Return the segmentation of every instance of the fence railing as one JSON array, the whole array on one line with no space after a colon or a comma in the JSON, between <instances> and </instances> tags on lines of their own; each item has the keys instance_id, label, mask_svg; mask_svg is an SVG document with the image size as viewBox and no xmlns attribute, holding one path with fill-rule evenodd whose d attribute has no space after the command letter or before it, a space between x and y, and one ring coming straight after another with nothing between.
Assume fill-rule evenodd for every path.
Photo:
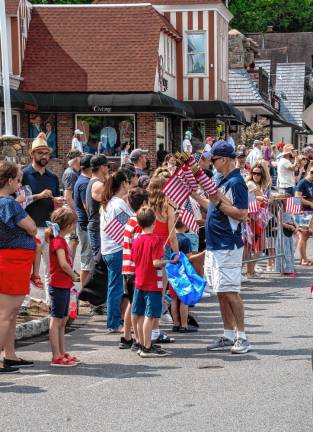
<instances>
[{"instance_id":1,"label":"fence railing","mask_svg":"<svg viewBox=\"0 0 313 432\"><path fill-rule=\"evenodd\" d=\"M284 260L283 233L283 201L274 199L269 201L268 205L260 208L257 213L249 214L249 220L245 226L245 241L243 263L250 263L265 260ZM280 262L279 268L282 268L282 262Z\"/></svg>"}]
</instances>

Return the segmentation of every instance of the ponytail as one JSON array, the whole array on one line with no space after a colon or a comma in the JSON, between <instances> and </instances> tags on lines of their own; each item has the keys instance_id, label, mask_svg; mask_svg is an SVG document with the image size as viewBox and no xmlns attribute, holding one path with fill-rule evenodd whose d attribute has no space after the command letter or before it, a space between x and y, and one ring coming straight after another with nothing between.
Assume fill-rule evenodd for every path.
<instances>
[{"instance_id":1,"label":"ponytail","mask_svg":"<svg viewBox=\"0 0 313 432\"><path fill-rule=\"evenodd\" d=\"M121 168L117 172L109 176L104 186L104 189L102 195L101 203L104 208L106 207L108 203L115 194L119 191L121 187L123 182L127 182L127 178L125 174Z\"/></svg>"},{"instance_id":2,"label":"ponytail","mask_svg":"<svg viewBox=\"0 0 313 432\"><path fill-rule=\"evenodd\" d=\"M50 240L53 236L53 232L52 228L47 228L45 231L45 240L48 244L50 241Z\"/></svg>"}]
</instances>

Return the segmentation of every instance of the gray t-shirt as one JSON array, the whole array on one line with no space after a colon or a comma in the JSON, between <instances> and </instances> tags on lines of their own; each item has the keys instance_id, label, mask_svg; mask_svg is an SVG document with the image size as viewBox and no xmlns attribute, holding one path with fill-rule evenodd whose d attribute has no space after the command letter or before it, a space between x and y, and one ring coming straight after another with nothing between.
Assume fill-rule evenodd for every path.
<instances>
[{"instance_id":1,"label":"gray t-shirt","mask_svg":"<svg viewBox=\"0 0 313 432\"><path fill-rule=\"evenodd\" d=\"M74 186L79 176L79 173L74 169L70 167L68 167L64 172L62 177L62 181L64 189L65 190L69 190L74 191Z\"/></svg>"}]
</instances>

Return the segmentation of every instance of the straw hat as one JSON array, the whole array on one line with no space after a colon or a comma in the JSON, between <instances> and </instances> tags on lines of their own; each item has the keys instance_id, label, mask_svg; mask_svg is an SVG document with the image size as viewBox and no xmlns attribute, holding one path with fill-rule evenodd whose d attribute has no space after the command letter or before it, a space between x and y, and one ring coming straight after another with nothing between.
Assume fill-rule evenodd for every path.
<instances>
[{"instance_id":1,"label":"straw hat","mask_svg":"<svg viewBox=\"0 0 313 432\"><path fill-rule=\"evenodd\" d=\"M286 144L283 148L283 150L282 155L293 154L295 149L294 150L294 146L291 144Z\"/></svg>"},{"instance_id":2,"label":"straw hat","mask_svg":"<svg viewBox=\"0 0 313 432\"><path fill-rule=\"evenodd\" d=\"M49 146L48 146L45 133L42 132L33 140L32 145L30 152L31 153L32 153L37 150L42 149L50 150L49 151L51 154L52 150Z\"/></svg>"}]
</instances>

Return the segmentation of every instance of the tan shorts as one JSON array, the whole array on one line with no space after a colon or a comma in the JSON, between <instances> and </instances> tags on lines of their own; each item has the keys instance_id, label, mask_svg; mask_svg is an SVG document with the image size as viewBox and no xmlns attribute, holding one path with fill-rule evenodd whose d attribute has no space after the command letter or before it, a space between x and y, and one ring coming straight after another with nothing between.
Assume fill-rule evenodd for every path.
<instances>
[{"instance_id":1,"label":"tan shorts","mask_svg":"<svg viewBox=\"0 0 313 432\"><path fill-rule=\"evenodd\" d=\"M236 248L233 250L228 250L206 251L204 265L204 273L208 283L208 287L215 293L232 292L240 292L241 286L241 278L242 264L243 248Z\"/></svg>"}]
</instances>

